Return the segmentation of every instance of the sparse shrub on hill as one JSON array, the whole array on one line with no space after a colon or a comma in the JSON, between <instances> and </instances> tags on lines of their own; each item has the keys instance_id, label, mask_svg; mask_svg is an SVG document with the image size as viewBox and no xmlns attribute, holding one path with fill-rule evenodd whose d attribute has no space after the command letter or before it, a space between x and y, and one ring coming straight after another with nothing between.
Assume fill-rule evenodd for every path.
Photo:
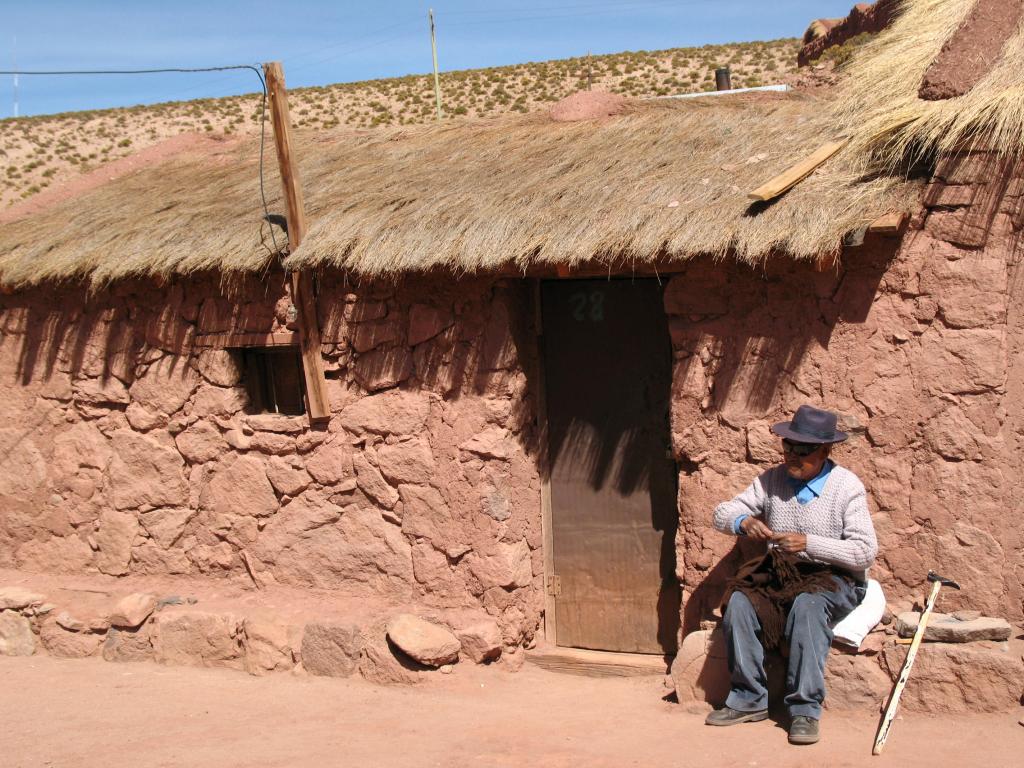
<instances>
[{"instance_id":1,"label":"sparse shrub on hill","mask_svg":"<svg viewBox=\"0 0 1024 768\"><path fill-rule=\"evenodd\" d=\"M636 51L443 73L441 79L444 117L449 120L471 119L511 112L520 113L542 108L587 85L588 66L594 88L640 98L714 89L714 66L729 64L736 87L778 82L795 69L799 40L787 39L656 51ZM6 173L0 174L0 208L35 194L49 184L92 169L98 162L116 159L181 133L194 132L250 135L260 127L260 95L248 95L14 119L0 120L0 155L5 158ZM300 130L325 130L429 123L437 120L432 75L417 74L386 80L347 83L296 89L290 92L293 118ZM845 60L861 40L856 39L829 56Z\"/></svg>"}]
</instances>

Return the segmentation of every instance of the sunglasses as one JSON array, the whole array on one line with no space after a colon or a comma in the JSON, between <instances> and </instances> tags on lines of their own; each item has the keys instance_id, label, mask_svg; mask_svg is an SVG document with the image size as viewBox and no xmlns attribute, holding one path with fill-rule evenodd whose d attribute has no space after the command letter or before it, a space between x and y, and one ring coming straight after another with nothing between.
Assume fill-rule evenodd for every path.
<instances>
[{"instance_id":1,"label":"sunglasses","mask_svg":"<svg viewBox=\"0 0 1024 768\"><path fill-rule=\"evenodd\" d=\"M782 444L784 452L798 457L807 457L819 449L822 445L811 443L807 443L795 442L787 439L783 439Z\"/></svg>"}]
</instances>

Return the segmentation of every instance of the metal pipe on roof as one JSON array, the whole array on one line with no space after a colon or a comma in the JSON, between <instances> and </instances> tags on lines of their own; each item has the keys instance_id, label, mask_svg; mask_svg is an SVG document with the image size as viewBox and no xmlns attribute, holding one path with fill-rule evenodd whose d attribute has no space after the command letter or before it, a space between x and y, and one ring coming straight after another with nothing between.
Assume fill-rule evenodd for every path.
<instances>
[{"instance_id":1,"label":"metal pipe on roof","mask_svg":"<svg viewBox=\"0 0 1024 768\"><path fill-rule=\"evenodd\" d=\"M658 99L683 99L719 96L762 91L783 92L787 92L791 90L790 86L786 84L779 84L775 85L739 88L728 90L719 90L707 92L697 92L685 94L652 97Z\"/></svg>"}]
</instances>

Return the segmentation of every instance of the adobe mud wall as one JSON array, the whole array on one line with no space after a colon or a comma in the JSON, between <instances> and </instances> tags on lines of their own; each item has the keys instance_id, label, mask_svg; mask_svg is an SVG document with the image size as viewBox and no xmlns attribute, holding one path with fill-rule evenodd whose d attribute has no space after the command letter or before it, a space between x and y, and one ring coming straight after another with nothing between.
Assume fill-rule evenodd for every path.
<instances>
[{"instance_id":1,"label":"adobe mud wall","mask_svg":"<svg viewBox=\"0 0 1024 768\"><path fill-rule=\"evenodd\" d=\"M306 417L250 413L237 353L210 347L218 334L288 332L288 303L282 274L219 286L215 277L180 280L160 288L149 282L119 284L90 296L75 287L46 288L0 297L0 381L0 566L51 573L156 574L259 579L263 584L320 588L380 599L490 614L499 623L506 646L522 645L535 636L543 604L539 485L535 454L532 309L529 289L521 282L429 280L357 287L329 275L319 284L323 350L332 408L330 423L311 428Z\"/></svg>"},{"instance_id":2,"label":"adobe mud wall","mask_svg":"<svg viewBox=\"0 0 1024 768\"><path fill-rule=\"evenodd\" d=\"M675 356L672 417L673 444L680 467L679 498L681 522L677 539L678 573L684 587L684 633L693 629L717 607L725 580L751 551L751 543L720 534L710 526L713 506L740 491L761 471L782 459L768 427L806 401L838 411L853 437L836 451L835 458L858 474L866 485L881 550L872 575L883 583L890 606L904 610L926 593L925 575L932 568L963 583L963 592L943 593L942 610L969 608L1018 622L1024 614L1024 526L1020 525L1024 376L1019 258L1023 184L1021 167L979 152L945 159L902 240L869 237L863 246L845 249L841 267L824 272L780 259L760 270L701 261L669 281L665 297Z\"/></svg>"},{"instance_id":3,"label":"adobe mud wall","mask_svg":"<svg viewBox=\"0 0 1024 768\"><path fill-rule=\"evenodd\" d=\"M319 284L324 357L332 406L330 423L311 429L306 418L250 413L236 354L215 347L220 334L286 332L289 318L282 274L220 286L209 276L169 284L123 283L91 296L76 287L46 288L0 297L0 567L42 572L201 576L259 581L488 614L499 622L507 648L529 643L539 630L543 607L536 344L530 283L515 280L419 278L357 287L329 274ZM962 581L964 592L943 595L943 609L969 608L1019 621L1024 613L1024 527L1019 526L1024 389L1018 235L1024 222L1024 182L1020 167L977 153L944 161L903 238L868 238L863 246L845 250L840 268L822 271L781 258L760 269L699 259L669 280L665 293L674 357L671 429L679 476L678 574L684 588L684 634L711 615L727 579L750 545L712 530L711 510L780 458L768 427L806 401L838 410L853 438L835 456L860 475L868 489L882 553L874 570L897 611L921 596L929 567Z\"/></svg>"}]
</instances>

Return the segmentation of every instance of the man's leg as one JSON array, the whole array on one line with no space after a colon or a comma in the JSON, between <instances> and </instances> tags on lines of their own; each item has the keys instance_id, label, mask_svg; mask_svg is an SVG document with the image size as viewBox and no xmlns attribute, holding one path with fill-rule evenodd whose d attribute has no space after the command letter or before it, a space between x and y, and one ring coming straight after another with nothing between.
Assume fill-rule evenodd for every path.
<instances>
[{"instance_id":1,"label":"man's leg","mask_svg":"<svg viewBox=\"0 0 1024 768\"><path fill-rule=\"evenodd\" d=\"M756 634L761 628L755 609L746 595L739 591L734 591L730 598L725 614L723 624L728 650L728 661L731 677L731 690L725 705L737 711L749 712L766 710L768 702L767 695L767 683L764 667L764 649Z\"/></svg>"},{"instance_id":2,"label":"man's leg","mask_svg":"<svg viewBox=\"0 0 1024 768\"><path fill-rule=\"evenodd\" d=\"M831 625L845 617L858 604L860 597L856 589L845 580L836 578L836 590L831 592L809 593L800 594L793 603L787 618L786 635L789 645L786 704L791 717L802 716L819 720L825 695L824 670L833 635Z\"/></svg>"}]
</instances>

